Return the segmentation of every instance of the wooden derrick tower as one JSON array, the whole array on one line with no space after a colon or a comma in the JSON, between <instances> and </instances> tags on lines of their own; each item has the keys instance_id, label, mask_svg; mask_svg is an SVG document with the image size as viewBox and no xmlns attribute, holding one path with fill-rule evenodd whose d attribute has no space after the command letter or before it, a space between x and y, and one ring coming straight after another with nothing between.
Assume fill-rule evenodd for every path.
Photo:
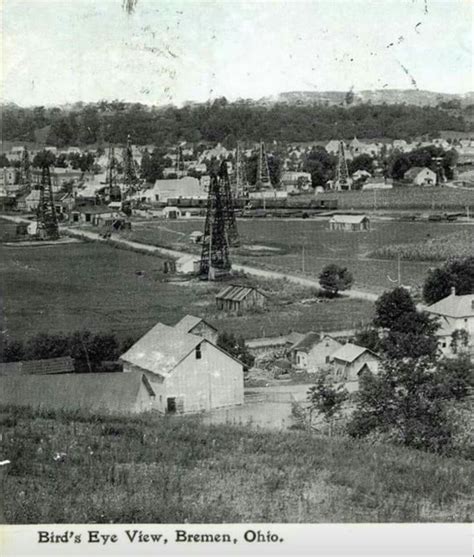
<instances>
[{"instance_id":1,"label":"wooden derrick tower","mask_svg":"<svg viewBox=\"0 0 474 557\"><path fill-rule=\"evenodd\" d=\"M227 165L226 161L222 161L221 165L220 165L218 177L220 185L220 189L223 195L224 200L225 222L225 227L228 245L234 247L239 245L239 236L236 223L234 201L229 178Z\"/></svg>"},{"instance_id":2,"label":"wooden derrick tower","mask_svg":"<svg viewBox=\"0 0 474 557\"><path fill-rule=\"evenodd\" d=\"M37 213L37 237L42 240L57 240L59 237L59 230L52 188L50 169L49 165L45 163L42 168L42 178L40 188L40 195Z\"/></svg>"},{"instance_id":3,"label":"wooden derrick tower","mask_svg":"<svg viewBox=\"0 0 474 557\"><path fill-rule=\"evenodd\" d=\"M270 173L269 170L268 159L264 143L263 141L260 141L257 163L257 175L256 184L257 190L269 188L271 187Z\"/></svg>"},{"instance_id":4,"label":"wooden derrick tower","mask_svg":"<svg viewBox=\"0 0 474 557\"><path fill-rule=\"evenodd\" d=\"M31 164L29 155L28 151L26 147L24 147L20 164L20 170L19 183L23 186L31 186Z\"/></svg>"},{"instance_id":5,"label":"wooden derrick tower","mask_svg":"<svg viewBox=\"0 0 474 557\"><path fill-rule=\"evenodd\" d=\"M228 251L228 243L226 229L226 210L225 197L222 191L218 172L215 168L211 171L205 223L199 274L202 279L213 280L217 280L226 276L230 272L231 266Z\"/></svg>"},{"instance_id":6,"label":"wooden derrick tower","mask_svg":"<svg viewBox=\"0 0 474 557\"><path fill-rule=\"evenodd\" d=\"M124 151L123 164L124 177L125 191L125 195L129 195L137 191L138 187L138 176L137 169L135 161L133 157L133 153L130 134L127 137L127 143Z\"/></svg>"},{"instance_id":7,"label":"wooden derrick tower","mask_svg":"<svg viewBox=\"0 0 474 557\"><path fill-rule=\"evenodd\" d=\"M345 155L345 151L344 142L340 140L339 146L337 162L335 178L334 183L334 189L339 190L351 190L351 184L348 171L347 163Z\"/></svg>"},{"instance_id":8,"label":"wooden derrick tower","mask_svg":"<svg viewBox=\"0 0 474 557\"><path fill-rule=\"evenodd\" d=\"M237 142L236 150L235 165L235 171L233 175L232 186L233 194L236 198L244 192L244 184L246 183L245 170L245 165L242 156L241 146L239 142Z\"/></svg>"}]
</instances>

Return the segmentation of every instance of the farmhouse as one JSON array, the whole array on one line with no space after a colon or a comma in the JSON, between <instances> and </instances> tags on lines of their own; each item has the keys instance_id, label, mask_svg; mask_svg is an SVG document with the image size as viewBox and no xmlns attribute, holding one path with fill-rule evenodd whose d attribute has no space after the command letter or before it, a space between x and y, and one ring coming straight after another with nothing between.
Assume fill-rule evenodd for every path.
<instances>
[{"instance_id":1,"label":"farmhouse","mask_svg":"<svg viewBox=\"0 0 474 557\"><path fill-rule=\"evenodd\" d=\"M78 374L72 373L53 375L28 375L0 377L0 404L6 405L25 406L50 410L81 410L99 413L129 414L142 412L153 409L155 394L149 382L144 374L106 373L90 373Z\"/></svg>"},{"instance_id":2,"label":"farmhouse","mask_svg":"<svg viewBox=\"0 0 474 557\"><path fill-rule=\"evenodd\" d=\"M125 374L145 374L156 396L152 408L162 413L184 413L210 410L214 408L233 406L243 404L243 365L238 361L205 338L179 329L189 326L185 323L177 327L172 327L159 323L134 344L121 358Z\"/></svg>"},{"instance_id":3,"label":"farmhouse","mask_svg":"<svg viewBox=\"0 0 474 557\"><path fill-rule=\"evenodd\" d=\"M335 381L343 383L347 390L351 392L358 390L360 376L365 372L377 373L380 359L377 355L368 349L351 343L347 343L333 353L330 359L333 370L333 376Z\"/></svg>"},{"instance_id":4,"label":"farmhouse","mask_svg":"<svg viewBox=\"0 0 474 557\"><path fill-rule=\"evenodd\" d=\"M364 215L334 215L329 221L329 229L332 231L366 231L370 230L370 220L368 216Z\"/></svg>"},{"instance_id":5,"label":"farmhouse","mask_svg":"<svg viewBox=\"0 0 474 557\"><path fill-rule=\"evenodd\" d=\"M37 360L31 360L14 362L0 363L0 375L10 375L14 376L21 375L53 375L74 372L74 361L71 357L67 356L65 357Z\"/></svg>"},{"instance_id":6,"label":"farmhouse","mask_svg":"<svg viewBox=\"0 0 474 557\"><path fill-rule=\"evenodd\" d=\"M340 342L328 335L324 335L314 332L309 332L298 342L297 342L290 348L289 355L291 361L296 368L301 370L305 370L311 373L315 373L323 366L329 364L332 355L343 346Z\"/></svg>"},{"instance_id":7,"label":"farmhouse","mask_svg":"<svg viewBox=\"0 0 474 557\"><path fill-rule=\"evenodd\" d=\"M405 172L404 179L410 182L414 185L421 186L429 186L436 185L436 173L430 169L426 167L414 167Z\"/></svg>"},{"instance_id":8,"label":"farmhouse","mask_svg":"<svg viewBox=\"0 0 474 557\"><path fill-rule=\"evenodd\" d=\"M249 286L229 285L221 290L216 296L216 304L218 309L233 312L239 312L255 308L261 308L265 306L267 300L266 296L255 288Z\"/></svg>"},{"instance_id":9,"label":"farmhouse","mask_svg":"<svg viewBox=\"0 0 474 557\"><path fill-rule=\"evenodd\" d=\"M201 318L188 314L179 321L174 327L175 329L184 333L188 333L196 335L206 339L213 344L216 344L218 335L218 330L213 326Z\"/></svg>"},{"instance_id":10,"label":"farmhouse","mask_svg":"<svg viewBox=\"0 0 474 557\"><path fill-rule=\"evenodd\" d=\"M466 331L468 338L468 345L466 349L472 351L474 348L474 294L457 296L454 287L449 296L427 307L426 311L438 318L440 325L441 325L437 332L439 339L439 345L442 352L448 356L453 355L453 351L451 345L451 336L455 331L462 330Z\"/></svg>"}]
</instances>

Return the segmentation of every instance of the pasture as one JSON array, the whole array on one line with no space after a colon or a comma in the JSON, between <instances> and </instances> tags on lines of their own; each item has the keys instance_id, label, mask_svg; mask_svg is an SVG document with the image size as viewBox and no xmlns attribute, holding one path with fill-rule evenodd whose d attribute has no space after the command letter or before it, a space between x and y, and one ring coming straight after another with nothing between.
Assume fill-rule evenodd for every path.
<instances>
[{"instance_id":1,"label":"pasture","mask_svg":"<svg viewBox=\"0 0 474 557\"><path fill-rule=\"evenodd\" d=\"M376 250L381 250L395 244L423 243L455 233L463 232L471 234L472 226L468 224L421 222L403 222L373 219L371 232L351 232L329 231L327 219L278 220L280 219L238 219L238 225L243 247L233 250L232 255L236 262L297 274L305 274L316 277L326 265L333 262L346 267L354 274L355 288L379 293L392 288L397 277L397 262L391 258L370 258L370 254ZM194 230L201 230L205 224L202 220L184 221L152 221L140 224L132 233L132 238L137 241L199 252L199 247L189 243L188 236ZM402 283L416 288L420 288L432 263L420 260L402 261L401 270ZM256 252L244 247L254 244L269 246L272 250Z\"/></svg>"},{"instance_id":2,"label":"pasture","mask_svg":"<svg viewBox=\"0 0 474 557\"><path fill-rule=\"evenodd\" d=\"M159 321L172 325L187 313L205 317L219 329L248 337L286 333L290 330L330 330L352 327L371 318L372 305L366 301L341 299L304 306L294 299L293 288L275 281L261 281L262 285L271 296L271 303L268 311L233 317L216 311L214 296L223 285L195 280L187 282L166 282L162 270L163 260L158 257L116 248L100 243L87 242L62 245L12 246L0 246L0 289L1 327L8 338L21 340L39 333L65 333L86 329L96 332L112 332L122 339L130 337L137 338ZM300 288L296 294L302 298L315 294L308 289ZM284 305L277 304L282 294L290 303ZM245 279L236 276L237 283Z\"/></svg>"},{"instance_id":3,"label":"pasture","mask_svg":"<svg viewBox=\"0 0 474 557\"><path fill-rule=\"evenodd\" d=\"M472 488L474 481L472 462L458 458L447 458L394 446L368 443L341 438L320 437L304 431L278 432L226 425L204 425L198 416L175 418L146 415L139 417L111 417L56 413L35 413L28 409L4 409L0 413L3 434L0 443L1 454L12 462L5 484L5 513L7 522L20 524L85 523L151 523L298 522L303 523L340 522L469 522L473 519Z\"/></svg>"}]
</instances>

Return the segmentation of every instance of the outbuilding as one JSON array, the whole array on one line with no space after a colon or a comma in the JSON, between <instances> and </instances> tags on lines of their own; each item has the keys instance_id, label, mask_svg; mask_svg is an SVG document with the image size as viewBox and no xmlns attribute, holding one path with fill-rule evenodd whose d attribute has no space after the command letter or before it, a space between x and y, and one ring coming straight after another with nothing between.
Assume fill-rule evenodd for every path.
<instances>
[{"instance_id":1,"label":"outbuilding","mask_svg":"<svg viewBox=\"0 0 474 557\"><path fill-rule=\"evenodd\" d=\"M359 390L359 382L361 375L367 372L375 374L378 372L380 359L378 355L366 348L351 343L347 343L333 353L330 360L333 368L333 377L336 382L341 382L350 393Z\"/></svg>"},{"instance_id":2,"label":"outbuilding","mask_svg":"<svg viewBox=\"0 0 474 557\"><path fill-rule=\"evenodd\" d=\"M370 220L368 216L364 215L333 215L329 221L329 229L332 231L370 231Z\"/></svg>"},{"instance_id":3,"label":"outbuilding","mask_svg":"<svg viewBox=\"0 0 474 557\"><path fill-rule=\"evenodd\" d=\"M262 308L266 305L267 297L261 292L255 288L250 286L230 285L221 290L216 296L216 301L217 309L232 312L240 312L254 308Z\"/></svg>"}]
</instances>

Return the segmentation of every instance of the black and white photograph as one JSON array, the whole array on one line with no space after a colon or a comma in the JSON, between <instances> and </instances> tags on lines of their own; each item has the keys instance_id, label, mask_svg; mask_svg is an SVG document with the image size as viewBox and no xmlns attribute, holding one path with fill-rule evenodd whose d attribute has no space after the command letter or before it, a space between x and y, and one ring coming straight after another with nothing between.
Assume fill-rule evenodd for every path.
<instances>
[{"instance_id":1,"label":"black and white photograph","mask_svg":"<svg viewBox=\"0 0 474 557\"><path fill-rule=\"evenodd\" d=\"M132 547L154 541L155 556L173 544L174 551L200 550L284 551L285 536L271 525L470 525L474 516L474 166L473 2L460 0L3 0L1 9L0 298L0 525L0 553L3 527L35 526L32 539L41 555L66 555L73 546L113 545L115 533ZM225 526L248 525L241 540L227 533ZM138 525L178 525L172 530L142 529ZM81 533L69 524L96 526Z\"/></svg>"}]
</instances>

